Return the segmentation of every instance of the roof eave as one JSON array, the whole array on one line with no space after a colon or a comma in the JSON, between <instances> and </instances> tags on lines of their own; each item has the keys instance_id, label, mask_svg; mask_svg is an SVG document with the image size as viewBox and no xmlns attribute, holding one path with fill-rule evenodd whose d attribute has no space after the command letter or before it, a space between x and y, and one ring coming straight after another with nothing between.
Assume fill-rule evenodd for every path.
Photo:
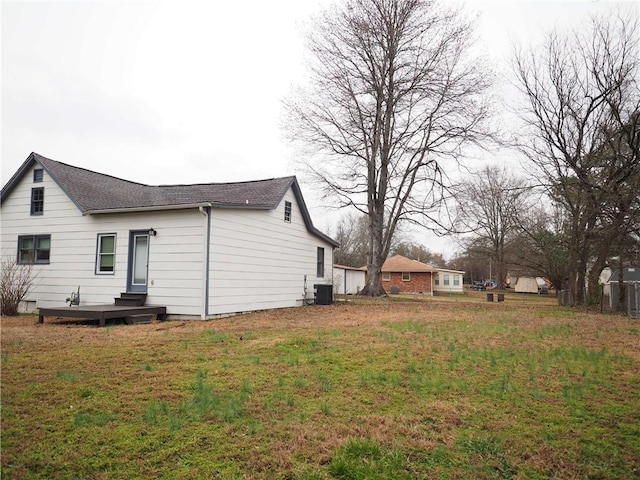
<instances>
[{"instance_id":1,"label":"roof eave","mask_svg":"<svg viewBox=\"0 0 640 480\"><path fill-rule=\"evenodd\" d=\"M207 202L202 202L200 203L196 203L172 205L150 206L117 208L88 210L82 213L83 216L90 215L125 213L145 212L154 211L182 210L189 209L193 209L203 207L212 207L212 204Z\"/></svg>"},{"instance_id":2,"label":"roof eave","mask_svg":"<svg viewBox=\"0 0 640 480\"><path fill-rule=\"evenodd\" d=\"M296 198L297 202L302 214L306 226L309 231L316 236L322 239L336 248L340 246L339 242L333 239L319 230L314 226L309 213L296 177L292 177L290 185Z\"/></svg>"},{"instance_id":3,"label":"roof eave","mask_svg":"<svg viewBox=\"0 0 640 480\"><path fill-rule=\"evenodd\" d=\"M5 200L6 198L36 161L33 151L9 180L3 187L0 193L0 202Z\"/></svg>"}]
</instances>

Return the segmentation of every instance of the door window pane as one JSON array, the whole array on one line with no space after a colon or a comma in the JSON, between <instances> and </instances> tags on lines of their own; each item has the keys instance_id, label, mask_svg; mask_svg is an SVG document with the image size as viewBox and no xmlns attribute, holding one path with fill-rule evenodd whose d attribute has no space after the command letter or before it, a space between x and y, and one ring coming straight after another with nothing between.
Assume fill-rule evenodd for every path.
<instances>
[{"instance_id":1,"label":"door window pane","mask_svg":"<svg viewBox=\"0 0 640 480\"><path fill-rule=\"evenodd\" d=\"M133 284L142 285L146 284L147 276L148 239L148 236L136 236L134 240L134 261Z\"/></svg>"}]
</instances>

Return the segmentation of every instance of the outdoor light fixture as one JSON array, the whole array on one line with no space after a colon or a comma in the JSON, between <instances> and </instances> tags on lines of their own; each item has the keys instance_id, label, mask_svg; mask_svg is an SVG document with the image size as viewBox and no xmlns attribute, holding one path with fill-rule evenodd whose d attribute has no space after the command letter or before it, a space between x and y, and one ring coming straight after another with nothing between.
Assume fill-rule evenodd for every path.
<instances>
[{"instance_id":1,"label":"outdoor light fixture","mask_svg":"<svg viewBox=\"0 0 640 480\"><path fill-rule=\"evenodd\" d=\"M153 228L150 228L148 233L149 233L150 236L155 236L157 235L157 231Z\"/></svg>"}]
</instances>

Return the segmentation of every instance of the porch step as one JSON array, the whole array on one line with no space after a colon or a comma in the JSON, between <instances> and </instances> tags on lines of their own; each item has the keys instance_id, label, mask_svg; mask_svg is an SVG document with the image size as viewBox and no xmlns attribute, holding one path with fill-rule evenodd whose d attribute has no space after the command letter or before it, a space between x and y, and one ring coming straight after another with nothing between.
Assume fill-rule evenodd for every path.
<instances>
[{"instance_id":1,"label":"porch step","mask_svg":"<svg viewBox=\"0 0 640 480\"><path fill-rule=\"evenodd\" d=\"M155 315L151 314L138 314L134 315L130 315L125 318L125 323L129 325L138 324L146 324L151 323Z\"/></svg>"},{"instance_id":2,"label":"porch step","mask_svg":"<svg viewBox=\"0 0 640 480\"><path fill-rule=\"evenodd\" d=\"M144 306L146 301L146 294L130 293L121 293L121 296L115 298L115 305L120 306Z\"/></svg>"}]
</instances>

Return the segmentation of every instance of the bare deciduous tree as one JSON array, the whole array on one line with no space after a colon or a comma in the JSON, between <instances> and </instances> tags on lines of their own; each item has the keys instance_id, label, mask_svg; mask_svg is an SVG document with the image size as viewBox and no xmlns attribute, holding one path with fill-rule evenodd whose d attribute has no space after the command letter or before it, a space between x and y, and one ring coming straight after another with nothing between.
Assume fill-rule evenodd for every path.
<instances>
[{"instance_id":1,"label":"bare deciduous tree","mask_svg":"<svg viewBox=\"0 0 640 480\"><path fill-rule=\"evenodd\" d=\"M483 122L487 116L487 106L483 96L488 87L488 75L478 58L469 58L473 29L459 11L447 9L430 0L348 0L325 11L316 18L308 38L308 46L313 56L310 85L287 103L289 118L288 132L292 139L311 149L306 167L322 185L326 196L337 198L340 206L352 206L367 215L370 240L368 259L368 282L362 293L373 296L384 294L380 277L381 266L389 252L392 238L400 221L426 223L432 210L442 199L444 159L457 159L465 143L478 141L483 135Z\"/></svg>"},{"instance_id":2,"label":"bare deciduous tree","mask_svg":"<svg viewBox=\"0 0 640 480\"><path fill-rule=\"evenodd\" d=\"M596 278L609 252L629 231L627 219L637 210L638 194L634 190L640 170L638 155L640 136L639 130L640 96L638 77L640 62L638 47L638 16L630 11L611 15L607 18L593 18L589 26L564 37L555 32L548 35L543 51L517 52L515 56L515 71L519 87L526 101L526 106L519 111L524 127L519 143L521 149L534 164L549 195L567 211L565 231L569 239L569 255L568 262L572 295L576 303L585 303L587 273L594 260L592 280Z\"/></svg>"},{"instance_id":3,"label":"bare deciduous tree","mask_svg":"<svg viewBox=\"0 0 640 480\"><path fill-rule=\"evenodd\" d=\"M486 245L487 253L495 263L496 280L499 286L503 285L506 275L506 248L508 240L517 234L518 218L523 213L523 205L528 189L525 181L510 174L506 169L495 166L487 166L479 172L472 174L469 178L455 187L456 211L456 227L458 231L471 232L480 240L475 245Z\"/></svg>"},{"instance_id":4,"label":"bare deciduous tree","mask_svg":"<svg viewBox=\"0 0 640 480\"><path fill-rule=\"evenodd\" d=\"M516 237L509 242L506 255L509 263L514 269L522 269L529 274L533 273L549 279L554 289L560 290L568 277L568 244L567 237L563 232L563 224L562 211L556 208L549 208L539 205L528 208L526 214L519 216Z\"/></svg>"},{"instance_id":5,"label":"bare deciduous tree","mask_svg":"<svg viewBox=\"0 0 640 480\"><path fill-rule=\"evenodd\" d=\"M341 219L338 224L336 232L332 235L340 245L334 255L334 262L338 264L354 267L361 267L367 264L367 255L369 251L369 237L366 216L362 215L349 214Z\"/></svg>"},{"instance_id":6,"label":"bare deciduous tree","mask_svg":"<svg viewBox=\"0 0 640 480\"><path fill-rule=\"evenodd\" d=\"M410 241L401 241L391 248L390 253L392 255L401 255L405 257L425 263L431 264L443 268L446 266L446 262L442 254L430 251L425 245Z\"/></svg>"}]
</instances>

